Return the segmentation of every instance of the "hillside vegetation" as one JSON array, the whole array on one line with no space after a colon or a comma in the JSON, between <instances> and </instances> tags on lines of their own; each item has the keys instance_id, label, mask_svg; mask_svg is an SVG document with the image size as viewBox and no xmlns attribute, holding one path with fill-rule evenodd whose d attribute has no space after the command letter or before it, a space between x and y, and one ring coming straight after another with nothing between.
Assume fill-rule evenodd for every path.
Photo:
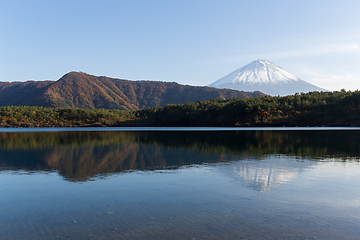
<instances>
[{"instance_id":1,"label":"hillside vegetation","mask_svg":"<svg viewBox=\"0 0 360 240\"><path fill-rule=\"evenodd\" d=\"M168 104L180 104L190 102L214 99L228 99L236 97L242 97L246 98L264 96L265 94L258 92L247 92L225 89L219 89L208 87L201 87L182 85L176 83L155 81L132 81L117 79L101 76L99 77L80 72L70 72L57 81L46 81L8 82L0 82L0 106L37 106L48 107L71 108L96 109L102 108L107 109L132 110L155 107L158 106L163 107Z\"/></svg>"},{"instance_id":2,"label":"hillside vegetation","mask_svg":"<svg viewBox=\"0 0 360 240\"><path fill-rule=\"evenodd\" d=\"M343 90L339 92L314 92L297 94L283 97L272 97L268 96L256 98L246 99L235 98L228 100L219 100L203 101L181 105L169 105L163 108L144 109L137 112L137 116L144 121L144 124L149 123L154 126L356 126L360 125L360 92L347 92Z\"/></svg>"},{"instance_id":3,"label":"hillside vegetation","mask_svg":"<svg viewBox=\"0 0 360 240\"><path fill-rule=\"evenodd\" d=\"M334 92L311 92L306 94L302 93L284 97L271 97L267 96L255 98L234 98L227 100L218 100L200 101L183 104L169 104L162 108L158 107L129 111L99 109L93 110L74 108L70 109L60 108L26 107L0 107L0 126L7 127L15 126L22 127L63 126L360 126L360 91L352 92L343 90Z\"/></svg>"}]
</instances>

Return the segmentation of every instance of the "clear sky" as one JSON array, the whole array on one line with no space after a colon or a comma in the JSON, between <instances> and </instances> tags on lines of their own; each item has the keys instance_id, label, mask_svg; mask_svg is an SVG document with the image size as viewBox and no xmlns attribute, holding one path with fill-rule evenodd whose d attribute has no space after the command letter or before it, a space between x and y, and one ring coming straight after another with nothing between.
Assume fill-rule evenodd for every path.
<instances>
[{"instance_id":1,"label":"clear sky","mask_svg":"<svg viewBox=\"0 0 360 240\"><path fill-rule=\"evenodd\" d=\"M298 77L320 87L332 90L360 90L360 0L354 0L256 0L138 0L0 0L0 81L57 80L69 71L81 71L91 74L133 80L155 80L175 82L192 85L207 85L254 60L261 59L269 60Z\"/></svg>"}]
</instances>

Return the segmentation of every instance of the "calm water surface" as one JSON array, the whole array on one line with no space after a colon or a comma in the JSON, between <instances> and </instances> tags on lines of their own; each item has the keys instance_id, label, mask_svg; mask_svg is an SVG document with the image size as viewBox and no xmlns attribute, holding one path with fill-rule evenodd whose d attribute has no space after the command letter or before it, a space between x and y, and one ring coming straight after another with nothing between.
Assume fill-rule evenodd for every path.
<instances>
[{"instance_id":1,"label":"calm water surface","mask_svg":"<svg viewBox=\"0 0 360 240\"><path fill-rule=\"evenodd\" d=\"M0 239L360 239L360 133L359 129L283 130L278 129L209 131L178 131L173 129L144 131L76 131L43 131L39 129L32 132L4 130L0 134Z\"/></svg>"}]
</instances>

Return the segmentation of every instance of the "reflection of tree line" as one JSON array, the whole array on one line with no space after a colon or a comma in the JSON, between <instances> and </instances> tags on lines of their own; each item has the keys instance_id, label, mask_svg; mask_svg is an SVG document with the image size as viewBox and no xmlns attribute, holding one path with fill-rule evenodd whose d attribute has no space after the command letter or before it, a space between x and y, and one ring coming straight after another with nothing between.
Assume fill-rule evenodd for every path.
<instances>
[{"instance_id":1,"label":"reflection of tree line","mask_svg":"<svg viewBox=\"0 0 360 240\"><path fill-rule=\"evenodd\" d=\"M92 145L92 144L100 146L122 142L136 142L136 135L131 132L99 132L85 131L83 132L14 132L4 132L0 133L0 148L9 149L36 149L60 146L79 146Z\"/></svg>"},{"instance_id":2,"label":"reflection of tree line","mask_svg":"<svg viewBox=\"0 0 360 240\"><path fill-rule=\"evenodd\" d=\"M219 153L230 153L243 155L258 156L272 154L283 154L297 156L304 156L316 158L331 157L339 158L344 157L360 157L360 136L358 131L239 131L227 132L180 132L176 133L166 132L160 132L155 135L150 134L145 138L141 140L141 142L150 144L154 142L168 147L181 149L185 148L189 150L200 151L218 154Z\"/></svg>"},{"instance_id":3,"label":"reflection of tree line","mask_svg":"<svg viewBox=\"0 0 360 240\"><path fill-rule=\"evenodd\" d=\"M360 156L360 138L356 131L239 131L235 132L74 132L0 133L0 167L4 169L45 170L54 170L58 171L69 180L82 181L97 176L132 170L158 169L175 168L184 165L199 163L234 160L240 157L253 156L261 157L271 154L284 154L302 157L317 158L331 157L343 159Z\"/></svg>"}]
</instances>

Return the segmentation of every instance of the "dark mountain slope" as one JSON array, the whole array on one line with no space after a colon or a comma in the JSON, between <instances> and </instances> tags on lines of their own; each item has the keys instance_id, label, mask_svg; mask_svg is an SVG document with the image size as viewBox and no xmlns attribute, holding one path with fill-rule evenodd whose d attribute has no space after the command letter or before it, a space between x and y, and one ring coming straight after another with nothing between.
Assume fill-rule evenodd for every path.
<instances>
[{"instance_id":1,"label":"dark mountain slope","mask_svg":"<svg viewBox=\"0 0 360 240\"><path fill-rule=\"evenodd\" d=\"M252 97L265 96L260 92L247 92L225 89L219 89L208 87L201 87L182 85L176 83L153 81L132 81L117 79L101 76L99 77L80 72L70 72L57 81L37 81L5 83L0 82L0 106L22 106L22 105L51 107L96 109L100 108L129 110L160 106L164 106L167 104L176 104L214 99L229 99L235 97L243 97L247 98Z\"/></svg>"},{"instance_id":2,"label":"dark mountain slope","mask_svg":"<svg viewBox=\"0 0 360 240\"><path fill-rule=\"evenodd\" d=\"M30 106L45 106L47 102L43 99L44 93L48 87L52 85L55 81L28 81L24 82L0 82L0 106L21 106L25 105Z\"/></svg>"}]
</instances>

